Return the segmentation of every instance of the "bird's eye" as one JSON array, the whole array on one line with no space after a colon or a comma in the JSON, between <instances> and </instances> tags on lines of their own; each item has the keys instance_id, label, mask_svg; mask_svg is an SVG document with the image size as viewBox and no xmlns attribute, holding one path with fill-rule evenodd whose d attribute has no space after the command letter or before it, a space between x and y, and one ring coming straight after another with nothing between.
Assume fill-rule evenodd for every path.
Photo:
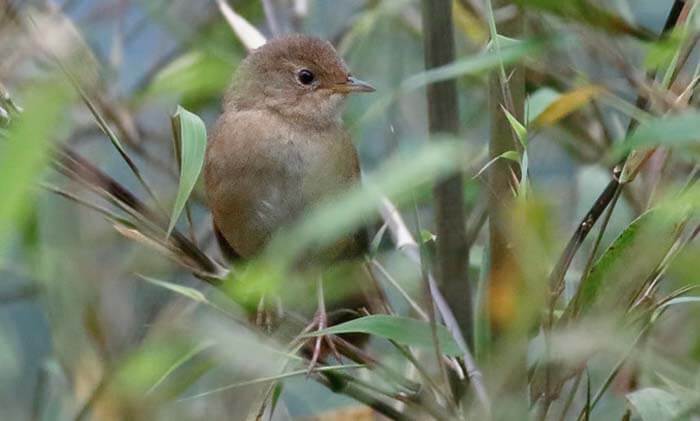
<instances>
[{"instance_id":1,"label":"bird's eye","mask_svg":"<svg viewBox=\"0 0 700 421\"><path fill-rule=\"evenodd\" d=\"M300 83L304 85L309 85L314 82L315 78L314 74L309 70L307 69L303 69L299 71L297 76Z\"/></svg>"}]
</instances>

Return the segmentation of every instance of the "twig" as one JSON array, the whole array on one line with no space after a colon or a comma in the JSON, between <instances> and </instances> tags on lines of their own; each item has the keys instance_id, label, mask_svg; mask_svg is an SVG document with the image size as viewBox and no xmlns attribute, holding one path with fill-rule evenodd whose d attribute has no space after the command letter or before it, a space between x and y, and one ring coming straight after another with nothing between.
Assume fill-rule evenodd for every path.
<instances>
[{"instance_id":1,"label":"twig","mask_svg":"<svg viewBox=\"0 0 700 421\"><path fill-rule=\"evenodd\" d=\"M460 348L468 377L475 390L477 399L486 411L490 413L490 400L484 384L482 375L475 362L469 350L453 315L437 286L432 274L428 273L427 277L435 303L446 327ZM421 258L418 245L412 236L398 210L388 199L384 198L381 202L379 210L388 228L396 248L417 265L422 268Z\"/></svg>"}]
</instances>

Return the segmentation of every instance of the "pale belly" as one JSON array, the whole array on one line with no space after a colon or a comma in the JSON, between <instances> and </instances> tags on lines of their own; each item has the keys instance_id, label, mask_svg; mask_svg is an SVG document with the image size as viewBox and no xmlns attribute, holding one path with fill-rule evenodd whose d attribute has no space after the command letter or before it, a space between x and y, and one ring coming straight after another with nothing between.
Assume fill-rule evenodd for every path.
<instances>
[{"instance_id":1,"label":"pale belly","mask_svg":"<svg viewBox=\"0 0 700 421\"><path fill-rule=\"evenodd\" d=\"M246 258L259 254L280 229L299 221L306 216L314 206L346 191L358 181L352 157L342 155L348 151L333 145L302 141L290 141L282 149L278 143L274 153L258 158L255 165L247 165L230 171L224 183L214 194L220 197L216 202L222 205L213 210L216 223L226 239L240 256ZM333 250L345 246L331 246Z\"/></svg>"}]
</instances>

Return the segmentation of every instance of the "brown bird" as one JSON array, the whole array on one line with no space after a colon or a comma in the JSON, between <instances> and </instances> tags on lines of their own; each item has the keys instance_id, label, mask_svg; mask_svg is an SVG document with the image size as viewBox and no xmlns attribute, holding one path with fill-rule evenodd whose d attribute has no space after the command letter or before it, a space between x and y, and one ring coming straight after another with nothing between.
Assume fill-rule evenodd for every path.
<instances>
[{"instance_id":1,"label":"brown bird","mask_svg":"<svg viewBox=\"0 0 700 421\"><path fill-rule=\"evenodd\" d=\"M223 102L223 110L210 137L205 162L205 181L207 198L213 214L214 228L224 253L232 258L250 258L261 252L278 229L299 219L314 205L346 190L360 181L360 169L357 151L341 119L344 101L350 93L375 91L372 86L353 77L330 43L313 37L295 35L272 40L252 52L237 69L232 85ZM335 259L362 253L366 246L366 235L356 234L347 236L323 253L323 259ZM321 301L316 326L322 329L327 322Z\"/></svg>"}]
</instances>

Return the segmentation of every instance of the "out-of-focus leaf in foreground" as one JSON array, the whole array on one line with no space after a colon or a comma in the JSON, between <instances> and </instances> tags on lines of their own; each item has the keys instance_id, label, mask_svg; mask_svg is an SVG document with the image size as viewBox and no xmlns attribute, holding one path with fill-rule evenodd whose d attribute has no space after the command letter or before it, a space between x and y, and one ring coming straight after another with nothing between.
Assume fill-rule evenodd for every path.
<instances>
[{"instance_id":1,"label":"out-of-focus leaf in foreground","mask_svg":"<svg viewBox=\"0 0 700 421\"><path fill-rule=\"evenodd\" d=\"M594 4L587 0L517 0L514 2L526 9L538 9L566 19L571 20L598 29L614 34L629 35L644 40L653 40L654 34L646 29L635 25L626 21L621 17L608 10Z\"/></svg>"},{"instance_id":2,"label":"out-of-focus leaf in foreground","mask_svg":"<svg viewBox=\"0 0 700 421\"><path fill-rule=\"evenodd\" d=\"M661 117L646 122L642 125L632 134L623 141L618 142L619 146L613 150L612 160L616 161L627 153L635 149L651 148L656 146L679 147L684 147L697 146L700 140L700 112L693 110L684 112L679 114Z\"/></svg>"},{"instance_id":3,"label":"out-of-focus leaf in foreground","mask_svg":"<svg viewBox=\"0 0 700 421\"><path fill-rule=\"evenodd\" d=\"M179 106L177 111L172 119L175 142L180 161L180 179L175 203L172 212L168 229L168 234L170 234L183 210L190 195L196 184L203 165L207 142L205 125L199 117Z\"/></svg>"},{"instance_id":4,"label":"out-of-focus leaf in foreground","mask_svg":"<svg viewBox=\"0 0 700 421\"><path fill-rule=\"evenodd\" d=\"M41 175L44 168L50 160L51 142L57 132L62 132L63 122L61 118L65 113L71 98L70 91L66 85L50 78L27 89L21 97L25 111L10 124L7 134L7 138L0 143L0 190L4 196L0 204L0 244L12 228L22 217L30 199L33 184Z\"/></svg>"},{"instance_id":5,"label":"out-of-focus leaf in foreground","mask_svg":"<svg viewBox=\"0 0 700 421\"><path fill-rule=\"evenodd\" d=\"M456 139L450 138L440 142L431 142L420 149L407 154L401 154L388 162L378 171L365 177L363 184L352 189L348 192L325 202L308 212L303 219L292 227L277 234L259 260L248 266L243 276L230 283L232 289L231 293L241 300L253 299L256 306L260 294L276 291L282 280L282 273L304 252L310 250L318 250L334 242L342 236L359 228L378 216L378 209L382 199L387 196L400 203L415 189L435 181L453 172L465 163L466 157L471 156Z\"/></svg>"},{"instance_id":6,"label":"out-of-focus leaf in foreground","mask_svg":"<svg viewBox=\"0 0 700 421\"><path fill-rule=\"evenodd\" d=\"M534 126L539 127L551 126L588 103L592 99L604 91L601 87L593 85L588 85L572 90L554 99L542 112L535 116L533 122Z\"/></svg>"},{"instance_id":7,"label":"out-of-focus leaf in foreground","mask_svg":"<svg viewBox=\"0 0 700 421\"><path fill-rule=\"evenodd\" d=\"M565 313L570 317L580 313L601 312L605 314L612 311L623 311L628 308L634 298L667 254L676 240L679 231L687 220L689 213L687 207L674 208L663 206L645 213L630 224L614 241L593 266L590 273L582 282Z\"/></svg>"},{"instance_id":8,"label":"out-of-focus leaf in foreground","mask_svg":"<svg viewBox=\"0 0 700 421\"><path fill-rule=\"evenodd\" d=\"M373 315L356 319L307 335L309 337L326 334L360 333L364 333L381 337L392 340L400 344L425 348L432 348L434 345L431 325L427 322L409 318L384 315ZM447 329L441 325L437 325L436 329L441 351L447 355L455 356L463 354Z\"/></svg>"},{"instance_id":9,"label":"out-of-focus leaf in foreground","mask_svg":"<svg viewBox=\"0 0 700 421\"><path fill-rule=\"evenodd\" d=\"M453 63L423 72L415 75L405 80L401 85L401 89L405 91L410 91L421 88L430 84L452 79L463 76L480 74L488 71L502 64L506 65L514 63L528 56L533 55L541 51L547 42L540 40L513 40L502 47L497 51L491 48L487 48L484 52L458 60Z\"/></svg>"},{"instance_id":10,"label":"out-of-focus leaf in foreground","mask_svg":"<svg viewBox=\"0 0 700 421\"><path fill-rule=\"evenodd\" d=\"M157 96L162 95L179 97L179 101L186 107L192 108L210 99L219 97L229 83L235 59L229 60L206 50L200 50L196 49L185 53L170 63L159 72L147 88L145 94L149 96Z\"/></svg>"},{"instance_id":11,"label":"out-of-focus leaf in foreground","mask_svg":"<svg viewBox=\"0 0 700 421\"><path fill-rule=\"evenodd\" d=\"M667 421L676 420L682 409L682 404L681 400L668 392L664 390L656 388L645 388L626 395L626 397L630 405L643 421Z\"/></svg>"}]
</instances>

